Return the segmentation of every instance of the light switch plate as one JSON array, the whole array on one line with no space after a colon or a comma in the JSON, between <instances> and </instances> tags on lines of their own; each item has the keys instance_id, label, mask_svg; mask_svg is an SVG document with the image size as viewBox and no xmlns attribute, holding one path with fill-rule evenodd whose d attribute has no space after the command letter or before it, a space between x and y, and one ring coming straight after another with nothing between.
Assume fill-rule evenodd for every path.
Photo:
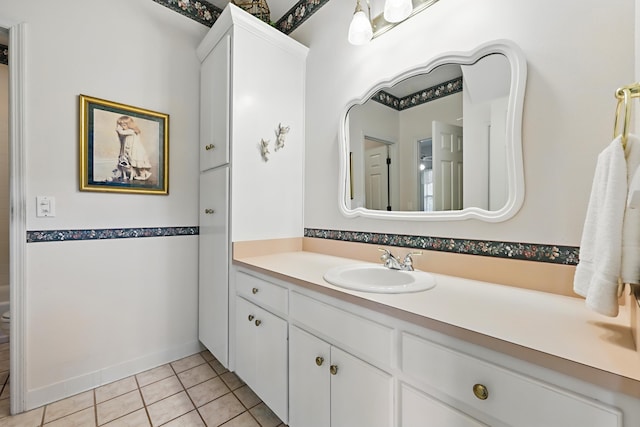
<instances>
[{"instance_id":1,"label":"light switch plate","mask_svg":"<svg viewBox=\"0 0 640 427\"><path fill-rule=\"evenodd\" d=\"M36 196L36 217L55 217L55 198L51 196Z\"/></svg>"}]
</instances>

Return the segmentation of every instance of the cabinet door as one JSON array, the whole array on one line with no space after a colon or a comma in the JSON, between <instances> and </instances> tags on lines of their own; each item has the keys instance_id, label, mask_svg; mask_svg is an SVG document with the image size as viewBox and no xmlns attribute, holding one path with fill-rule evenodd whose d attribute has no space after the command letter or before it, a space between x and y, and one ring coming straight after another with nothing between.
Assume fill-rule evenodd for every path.
<instances>
[{"instance_id":1,"label":"cabinet door","mask_svg":"<svg viewBox=\"0 0 640 427\"><path fill-rule=\"evenodd\" d=\"M229 162L229 130L230 44L230 36L226 35L218 43L204 60L201 65L200 127L200 170L203 171Z\"/></svg>"},{"instance_id":2,"label":"cabinet door","mask_svg":"<svg viewBox=\"0 0 640 427\"><path fill-rule=\"evenodd\" d=\"M352 427L356 426L379 427L388 427L393 425L393 381L390 375L347 353L335 347L331 347L331 366L336 368L331 373L331 427Z\"/></svg>"},{"instance_id":3,"label":"cabinet door","mask_svg":"<svg viewBox=\"0 0 640 427\"><path fill-rule=\"evenodd\" d=\"M255 356L256 376L254 391L263 401L283 422L287 423L288 419L288 369L287 322L270 313L263 309L258 309L254 323L255 327Z\"/></svg>"},{"instance_id":4,"label":"cabinet door","mask_svg":"<svg viewBox=\"0 0 640 427\"><path fill-rule=\"evenodd\" d=\"M236 297L236 334L235 369L237 374L283 422L287 422L288 403L287 398L288 390L287 377L288 373L287 322L241 297Z\"/></svg>"},{"instance_id":5,"label":"cabinet door","mask_svg":"<svg viewBox=\"0 0 640 427\"><path fill-rule=\"evenodd\" d=\"M253 389L254 389L256 371L255 370L256 348L255 339L255 323L258 307L240 297L236 297L235 324L235 371L238 376Z\"/></svg>"},{"instance_id":6,"label":"cabinet door","mask_svg":"<svg viewBox=\"0 0 640 427\"><path fill-rule=\"evenodd\" d=\"M229 260L228 231L228 167L206 171L200 175L199 230L199 324L198 335L200 340L224 366L228 366L228 276Z\"/></svg>"},{"instance_id":7,"label":"cabinet door","mask_svg":"<svg viewBox=\"0 0 640 427\"><path fill-rule=\"evenodd\" d=\"M290 327L289 348L289 398L290 402L289 421L289 427L330 427L330 377L329 373L330 359L330 345L294 326Z\"/></svg>"}]
</instances>

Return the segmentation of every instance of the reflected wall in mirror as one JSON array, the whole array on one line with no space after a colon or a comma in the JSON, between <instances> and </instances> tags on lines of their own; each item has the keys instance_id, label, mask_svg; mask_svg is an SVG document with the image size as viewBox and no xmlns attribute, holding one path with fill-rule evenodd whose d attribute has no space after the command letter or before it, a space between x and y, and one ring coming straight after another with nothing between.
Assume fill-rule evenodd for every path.
<instances>
[{"instance_id":1,"label":"reflected wall in mirror","mask_svg":"<svg viewBox=\"0 0 640 427\"><path fill-rule=\"evenodd\" d=\"M391 81L379 83L361 99L348 104L341 128L341 159L340 208L346 216L365 216L390 219L457 219L476 218L492 221L501 221L513 216L521 206L524 196L521 141L521 121L526 75L526 61L517 46L507 41L495 41L481 46L472 52L443 54L425 65L406 72ZM345 167L349 153L351 157L349 171Z\"/></svg>"}]
</instances>

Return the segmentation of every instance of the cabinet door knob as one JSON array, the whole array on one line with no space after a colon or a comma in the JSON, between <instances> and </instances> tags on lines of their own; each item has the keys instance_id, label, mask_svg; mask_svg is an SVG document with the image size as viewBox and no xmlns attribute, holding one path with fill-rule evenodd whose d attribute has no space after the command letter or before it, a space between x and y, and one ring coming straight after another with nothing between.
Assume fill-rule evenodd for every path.
<instances>
[{"instance_id":1,"label":"cabinet door knob","mask_svg":"<svg viewBox=\"0 0 640 427\"><path fill-rule=\"evenodd\" d=\"M259 289L254 287L253 289L252 287L252 292L253 294L257 294L259 290Z\"/></svg>"},{"instance_id":2,"label":"cabinet door knob","mask_svg":"<svg viewBox=\"0 0 640 427\"><path fill-rule=\"evenodd\" d=\"M323 362L324 362L324 358L319 356L317 358L316 356L315 362L317 366L322 366Z\"/></svg>"},{"instance_id":3,"label":"cabinet door knob","mask_svg":"<svg viewBox=\"0 0 640 427\"><path fill-rule=\"evenodd\" d=\"M215 210L210 208L208 208L204 210L205 214L214 214L215 212Z\"/></svg>"},{"instance_id":4,"label":"cabinet door knob","mask_svg":"<svg viewBox=\"0 0 640 427\"><path fill-rule=\"evenodd\" d=\"M330 372L332 375L336 375L338 371L338 366L336 365L331 365L330 368Z\"/></svg>"},{"instance_id":5,"label":"cabinet door knob","mask_svg":"<svg viewBox=\"0 0 640 427\"><path fill-rule=\"evenodd\" d=\"M488 390L484 385L480 384L475 384L473 387L473 392L476 397L481 400L485 400L487 399L489 394Z\"/></svg>"},{"instance_id":6,"label":"cabinet door knob","mask_svg":"<svg viewBox=\"0 0 640 427\"><path fill-rule=\"evenodd\" d=\"M205 146L205 150L207 151L211 150L215 148L215 145L213 144L209 144Z\"/></svg>"},{"instance_id":7,"label":"cabinet door knob","mask_svg":"<svg viewBox=\"0 0 640 427\"><path fill-rule=\"evenodd\" d=\"M250 315L249 314L248 319L250 322L253 321L254 317L254 315Z\"/></svg>"},{"instance_id":8,"label":"cabinet door knob","mask_svg":"<svg viewBox=\"0 0 640 427\"><path fill-rule=\"evenodd\" d=\"M257 319L256 321L255 319L255 324L256 326L260 326L261 322L261 320Z\"/></svg>"}]
</instances>

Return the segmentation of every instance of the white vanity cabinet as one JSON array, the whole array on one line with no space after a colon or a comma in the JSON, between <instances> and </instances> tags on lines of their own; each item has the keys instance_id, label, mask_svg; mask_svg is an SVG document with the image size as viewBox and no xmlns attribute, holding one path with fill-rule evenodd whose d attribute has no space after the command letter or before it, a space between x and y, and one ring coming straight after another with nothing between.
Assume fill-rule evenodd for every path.
<instances>
[{"instance_id":1,"label":"white vanity cabinet","mask_svg":"<svg viewBox=\"0 0 640 427\"><path fill-rule=\"evenodd\" d=\"M201 63L200 130L200 160L199 321L199 339L225 367L233 368L234 360L230 358L229 331L235 318L235 289L230 270L231 242L250 240L302 237L303 231L304 100L306 47L234 5L229 3L196 50ZM280 128L289 129L284 136L284 145L276 150L276 131ZM261 141L269 141L267 157L262 156Z\"/></svg>"},{"instance_id":2,"label":"white vanity cabinet","mask_svg":"<svg viewBox=\"0 0 640 427\"><path fill-rule=\"evenodd\" d=\"M256 393L267 396L269 391L288 396L288 425L292 427L419 427L426 426L449 427L636 427L640 421L640 407L638 399L569 376L383 313L286 281L240 267L237 271L237 372L250 380L255 374ZM260 341L257 332L265 323L255 326L255 319L267 319L279 325L266 341ZM258 392L260 382L271 385L271 390ZM255 351L265 361L259 369ZM286 416L276 412L286 423Z\"/></svg>"},{"instance_id":3,"label":"white vanity cabinet","mask_svg":"<svg viewBox=\"0 0 640 427\"><path fill-rule=\"evenodd\" d=\"M289 366L289 379L290 402L289 423L290 427L351 427L355 426L386 427L393 425L393 380L391 375L328 343L292 325L290 329L289 348L290 359Z\"/></svg>"}]
</instances>

